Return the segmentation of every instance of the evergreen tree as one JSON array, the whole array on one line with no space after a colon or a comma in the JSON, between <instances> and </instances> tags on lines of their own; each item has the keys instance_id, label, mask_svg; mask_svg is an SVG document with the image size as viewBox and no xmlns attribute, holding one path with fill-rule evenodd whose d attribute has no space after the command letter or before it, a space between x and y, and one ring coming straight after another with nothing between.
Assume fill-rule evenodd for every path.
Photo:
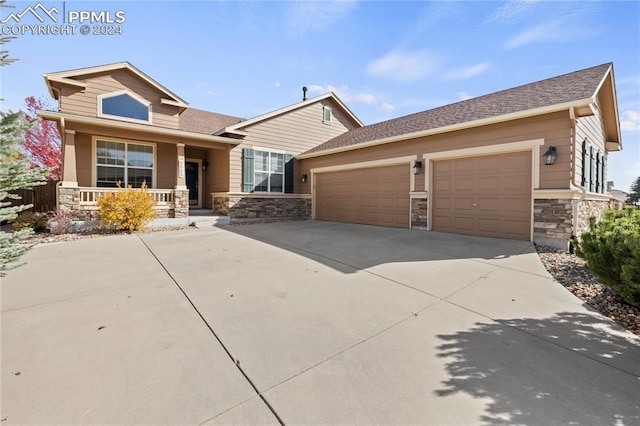
<instances>
[{"instance_id":1,"label":"evergreen tree","mask_svg":"<svg viewBox=\"0 0 640 426\"><path fill-rule=\"evenodd\" d=\"M21 205L11 206L11 200L20 199L20 197L9 192L19 189L25 189L44 184L46 175L51 171L47 168L32 168L21 152L20 146L25 130L31 127L31 123L24 122L22 112L0 112L0 222L9 222L15 219L19 212L29 209L33 205ZM33 246L22 242L33 230L27 229L19 231L10 233L0 232L0 277L6 275L6 271L19 266L16 261Z\"/></svg>"},{"instance_id":2,"label":"evergreen tree","mask_svg":"<svg viewBox=\"0 0 640 426\"><path fill-rule=\"evenodd\" d=\"M630 188L630 192L627 199L627 204L632 205L636 205L640 200L640 175L632 184Z\"/></svg>"}]
</instances>

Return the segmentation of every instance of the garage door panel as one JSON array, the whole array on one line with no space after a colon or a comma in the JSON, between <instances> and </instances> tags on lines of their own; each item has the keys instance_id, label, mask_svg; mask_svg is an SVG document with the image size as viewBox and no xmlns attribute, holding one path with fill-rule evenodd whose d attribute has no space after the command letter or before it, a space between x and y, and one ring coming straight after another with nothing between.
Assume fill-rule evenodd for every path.
<instances>
[{"instance_id":1,"label":"garage door panel","mask_svg":"<svg viewBox=\"0 0 640 426\"><path fill-rule=\"evenodd\" d=\"M400 227L409 227L410 203L409 194L410 182L410 166L406 165L398 166L360 169L326 173L320 173L316 175L315 202L315 219ZM341 185L330 183L341 181ZM331 187L330 193L326 187Z\"/></svg>"},{"instance_id":2,"label":"garage door panel","mask_svg":"<svg viewBox=\"0 0 640 426\"><path fill-rule=\"evenodd\" d=\"M434 162L434 174L432 186L433 196L433 229L438 231L529 240L531 230L531 152L514 153L446 160Z\"/></svg>"}]
</instances>

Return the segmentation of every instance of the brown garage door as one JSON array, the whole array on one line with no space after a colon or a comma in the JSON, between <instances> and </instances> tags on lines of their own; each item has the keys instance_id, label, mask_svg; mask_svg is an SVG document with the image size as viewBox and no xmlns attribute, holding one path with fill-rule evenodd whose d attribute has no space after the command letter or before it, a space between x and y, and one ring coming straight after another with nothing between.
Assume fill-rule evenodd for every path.
<instances>
[{"instance_id":1,"label":"brown garage door","mask_svg":"<svg viewBox=\"0 0 640 426\"><path fill-rule=\"evenodd\" d=\"M433 230L438 231L504 238L529 240L531 225L531 152L515 153L436 161L434 165L433 200Z\"/></svg>"},{"instance_id":2,"label":"brown garage door","mask_svg":"<svg viewBox=\"0 0 640 426\"><path fill-rule=\"evenodd\" d=\"M370 168L315 174L315 219L323 220L408 228L410 211L409 196L409 189L410 168L407 164L399 166Z\"/></svg>"}]
</instances>

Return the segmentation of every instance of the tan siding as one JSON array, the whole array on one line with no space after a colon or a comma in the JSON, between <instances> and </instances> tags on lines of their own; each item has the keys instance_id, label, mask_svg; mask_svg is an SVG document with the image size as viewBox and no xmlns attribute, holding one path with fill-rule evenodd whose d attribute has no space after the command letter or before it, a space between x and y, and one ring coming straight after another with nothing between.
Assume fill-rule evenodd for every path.
<instances>
[{"instance_id":1,"label":"tan siding","mask_svg":"<svg viewBox=\"0 0 640 426\"><path fill-rule=\"evenodd\" d=\"M212 150L209 154L209 167L208 172L211 183L210 192L224 192L229 191L229 151L225 150Z\"/></svg>"},{"instance_id":2,"label":"tan siding","mask_svg":"<svg viewBox=\"0 0 640 426\"><path fill-rule=\"evenodd\" d=\"M76 155L76 165L78 185L88 187L94 186L92 179L92 169L93 165L92 150L92 140L91 135L82 133L76 133L75 137Z\"/></svg>"},{"instance_id":3,"label":"tan siding","mask_svg":"<svg viewBox=\"0 0 640 426\"><path fill-rule=\"evenodd\" d=\"M330 99L326 99L307 106L269 119L244 128L249 134L240 145L231 150L229 162L230 167L229 190L233 192L242 191L242 149L246 147L280 150L290 154L297 155L331 139L357 126L351 118L346 115L338 105ZM323 124L323 106L331 106L333 113L333 119L331 124ZM298 179L294 179L294 183L299 179L300 173L294 165L294 172Z\"/></svg>"},{"instance_id":4,"label":"tan siding","mask_svg":"<svg viewBox=\"0 0 640 426\"><path fill-rule=\"evenodd\" d=\"M127 70L117 70L112 72L91 75L86 78L87 89L81 91L76 88L62 86L60 108L62 112L87 116L96 117L98 112L97 101L99 95L122 90L128 90L133 93L151 103L152 117L152 123L157 126L173 128L178 128L178 108L174 106L162 105L161 98L164 94L146 82Z\"/></svg>"},{"instance_id":5,"label":"tan siding","mask_svg":"<svg viewBox=\"0 0 640 426\"><path fill-rule=\"evenodd\" d=\"M158 143L156 146L157 153L156 154L157 163L156 168L157 189L173 189L176 185L177 149L175 145Z\"/></svg>"},{"instance_id":6,"label":"tan siding","mask_svg":"<svg viewBox=\"0 0 640 426\"><path fill-rule=\"evenodd\" d=\"M540 157L540 188L544 189L569 188L570 181L571 147L570 121L568 113L557 113L472 129L431 136L350 151L319 157L301 160L297 172L310 174L312 168L398 157L416 155L420 158L423 153L430 153L537 139L545 139L545 144L541 149L541 154L551 145L556 146L558 153L556 163L552 166L544 166ZM416 191L424 191L424 172L416 177ZM311 193L310 182L298 185L301 193Z\"/></svg>"},{"instance_id":7,"label":"tan siding","mask_svg":"<svg viewBox=\"0 0 640 426\"><path fill-rule=\"evenodd\" d=\"M580 186L582 179L582 143L586 137L588 143L600 152L601 155L606 153L605 149L604 126L600 112L598 107L596 114L592 116L577 118L576 123L575 154L576 155L575 168L575 182ZM606 169L605 171L605 183L606 181Z\"/></svg>"}]
</instances>

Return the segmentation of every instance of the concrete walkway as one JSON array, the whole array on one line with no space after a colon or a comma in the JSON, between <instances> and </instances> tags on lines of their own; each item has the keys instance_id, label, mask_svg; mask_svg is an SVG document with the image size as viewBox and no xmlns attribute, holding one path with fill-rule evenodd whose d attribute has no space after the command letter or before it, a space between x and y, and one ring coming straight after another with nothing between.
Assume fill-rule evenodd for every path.
<instances>
[{"instance_id":1,"label":"concrete walkway","mask_svg":"<svg viewBox=\"0 0 640 426\"><path fill-rule=\"evenodd\" d=\"M38 246L24 258L29 263L2 279L1 417L4 424L446 424L640 424L640 340L589 309L547 275L531 243L326 222L288 222L117 236Z\"/></svg>"}]
</instances>

